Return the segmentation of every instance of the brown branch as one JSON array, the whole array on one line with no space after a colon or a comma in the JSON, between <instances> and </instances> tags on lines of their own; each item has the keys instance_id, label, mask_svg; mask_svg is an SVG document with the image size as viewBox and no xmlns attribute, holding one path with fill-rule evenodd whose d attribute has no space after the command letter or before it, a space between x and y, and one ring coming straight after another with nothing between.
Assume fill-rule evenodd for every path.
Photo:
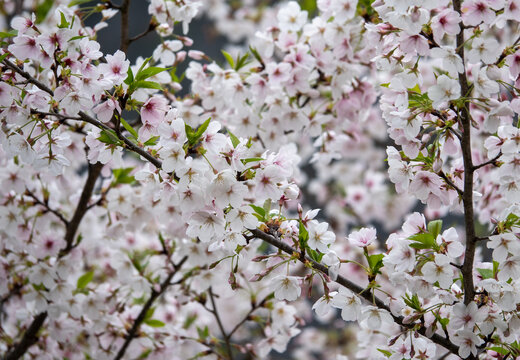
<instances>
[{"instance_id":1,"label":"brown branch","mask_svg":"<svg viewBox=\"0 0 520 360\"><path fill-rule=\"evenodd\" d=\"M60 251L58 256L62 257L69 253L75 246L73 243L74 237L81 221L87 210L88 202L90 200L94 187L95 183L101 172L103 164L99 163L93 164L95 165L89 164L88 176L79 201L74 214L71 220L67 222L66 233L65 235L66 247ZM28 329L24 334L21 341L15 345L12 351L8 352L5 356L5 360L16 360L23 356L30 346L37 342L38 338L37 333L43 325L47 316L47 312L42 312L35 317Z\"/></svg>"},{"instance_id":2,"label":"brown branch","mask_svg":"<svg viewBox=\"0 0 520 360\"><path fill-rule=\"evenodd\" d=\"M88 176L74 214L67 227L65 237L66 247L60 251L59 257L62 257L76 246L73 244L76 232L84 216L88 209L88 204L93 192L95 184L102 170L103 164L99 163L93 164L88 164Z\"/></svg>"},{"instance_id":3,"label":"brown branch","mask_svg":"<svg viewBox=\"0 0 520 360\"><path fill-rule=\"evenodd\" d=\"M173 277L186 261L187 257L186 256L180 260L180 261L173 269L169 274L165 280L161 283L159 291L156 291L153 287L152 289L150 297L143 307L141 311L135 320L131 328L125 337L125 341L124 343L114 358L114 360L120 360L124 355L128 347L132 341L136 336L140 326L145 319L147 313L152 306L156 299L162 295L170 285L170 282Z\"/></svg>"},{"instance_id":4,"label":"brown branch","mask_svg":"<svg viewBox=\"0 0 520 360\"><path fill-rule=\"evenodd\" d=\"M147 35L151 32L154 31L157 26L157 24L153 21L151 20L147 29L141 33L135 36L130 38L129 41L131 43L140 39L141 38L145 37Z\"/></svg>"},{"instance_id":5,"label":"brown branch","mask_svg":"<svg viewBox=\"0 0 520 360\"><path fill-rule=\"evenodd\" d=\"M4 360L16 360L22 357L29 347L30 347L38 341L38 332L44 323L47 316L47 312L44 312L37 315L34 319L25 333L21 341L15 346L13 350L5 355Z\"/></svg>"},{"instance_id":6,"label":"brown branch","mask_svg":"<svg viewBox=\"0 0 520 360\"><path fill-rule=\"evenodd\" d=\"M444 179L447 184L451 187L456 190L457 193L461 196L463 195L463 191L450 179L447 176L443 171L441 171L437 174L443 179Z\"/></svg>"},{"instance_id":7,"label":"brown branch","mask_svg":"<svg viewBox=\"0 0 520 360\"><path fill-rule=\"evenodd\" d=\"M462 135L461 144L464 167L464 189L462 197L464 212L464 217L466 237L466 246L463 266L462 268L464 295L464 303L467 305L474 300L475 292L473 278L473 268L476 245L476 238L474 220L473 197L473 183L474 167L472 162L471 143L471 118L467 102L465 102L463 107L459 109L459 117L462 127ZM461 59L464 59L464 31L462 27L456 37L457 53ZM459 84L461 88L461 93L464 97L468 96L469 90L469 86L465 70L459 76ZM461 0L453 0L453 9L462 16L461 7Z\"/></svg>"},{"instance_id":8,"label":"brown branch","mask_svg":"<svg viewBox=\"0 0 520 360\"><path fill-rule=\"evenodd\" d=\"M37 204L45 208L45 212L49 212L53 214L57 217L58 217L61 222L67 227L69 222L65 219L63 215L58 211L49 207L49 205L45 202L41 201L37 196L28 189L26 189L26 195L32 198L35 202Z\"/></svg>"},{"instance_id":9,"label":"brown branch","mask_svg":"<svg viewBox=\"0 0 520 360\"><path fill-rule=\"evenodd\" d=\"M388 311L396 323L405 328L411 330L415 330L415 324L408 324L404 323L404 318L401 316L398 317L392 314L389 307L379 298L358 285L340 275L339 274L335 282L352 291L362 297L367 301L373 304L379 308ZM251 229L250 232L256 237L291 255L298 254L297 250L273 236L258 229ZM449 339L438 334L433 334L429 339L435 343L445 348L454 354L458 354L459 347L452 343ZM310 264L314 270L316 270L328 276L328 268L322 264L315 261L306 255L304 263ZM426 330L424 327L420 327L417 331L421 335L426 336Z\"/></svg>"},{"instance_id":10,"label":"brown branch","mask_svg":"<svg viewBox=\"0 0 520 360\"><path fill-rule=\"evenodd\" d=\"M129 31L129 16L130 0L123 0L123 2L119 9L120 9L121 13L121 36L120 49L126 54L128 50L130 44Z\"/></svg>"},{"instance_id":11,"label":"brown branch","mask_svg":"<svg viewBox=\"0 0 520 360\"><path fill-rule=\"evenodd\" d=\"M33 84L35 85L42 90L48 93L52 96L54 95L53 91L47 86L41 82L34 78L28 73L23 70L13 63L6 59L3 59L3 64L7 66L7 67L23 76L28 82Z\"/></svg>"},{"instance_id":12,"label":"brown branch","mask_svg":"<svg viewBox=\"0 0 520 360\"><path fill-rule=\"evenodd\" d=\"M250 310L242 320L235 325L235 326L227 335L227 336L230 340L232 336L247 320L249 320L252 313L265 304L270 297L269 296L265 298L258 304L254 303L253 303L251 308Z\"/></svg>"},{"instance_id":13,"label":"brown branch","mask_svg":"<svg viewBox=\"0 0 520 360\"><path fill-rule=\"evenodd\" d=\"M226 346L226 350L228 354L228 359L233 360L232 350L230 340L230 336L226 333L224 328L219 314L216 305L214 298L214 295L212 291L212 290L211 286L208 291L210 298L210 299L212 306L212 310L209 311L214 315L224 340Z\"/></svg>"},{"instance_id":14,"label":"brown branch","mask_svg":"<svg viewBox=\"0 0 520 360\"><path fill-rule=\"evenodd\" d=\"M491 164L497 166L497 160L502 156L502 152L499 152L495 157L485 162L478 165L474 165L473 168L474 171Z\"/></svg>"},{"instance_id":15,"label":"brown branch","mask_svg":"<svg viewBox=\"0 0 520 360\"><path fill-rule=\"evenodd\" d=\"M140 155L155 166L159 170L162 166L162 162L147 152L142 148L138 146L133 143L127 138L121 134L117 129L116 134L121 141L126 145L125 147L134 152ZM79 112L81 120L89 123L95 126L106 130L113 131L114 130L83 112Z\"/></svg>"}]
</instances>

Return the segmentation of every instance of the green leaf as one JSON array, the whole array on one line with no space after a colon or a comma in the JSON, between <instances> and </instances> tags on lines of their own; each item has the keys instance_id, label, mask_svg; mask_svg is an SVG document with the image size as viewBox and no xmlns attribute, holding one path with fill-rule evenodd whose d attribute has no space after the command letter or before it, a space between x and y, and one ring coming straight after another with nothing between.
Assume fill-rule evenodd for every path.
<instances>
[{"instance_id":1,"label":"green leaf","mask_svg":"<svg viewBox=\"0 0 520 360\"><path fill-rule=\"evenodd\" d=\"M413 309L418 311L422 311L421 304L417 295L415 293L414 295L410 297L410 296L407 292L403 298L403 300L407 306L408 306Z\"/></svg>"},{"instance_id":2,"label":"green leaf","mask_svg":"<svg viewBox=\"0 0 520 360\"><path fill-rule=\"evenodd\" d=\"M430 249L432 248L431 245L421 243L417 242L414 242L409 245L409 246L413 248L418 250L425 249Z\"/></svg>"},{"instance_id":3,"label":"green leaf","mask_svg":"<svg viewBox=\"0 0 520 360\"><path fill-rule=\"evenodd\" d=\"M1 62L8 57L9 53L7 52L5 53L4 54L0 56L0 62Z\"/></svg>"},{"instance_id":4,"label":"green leaf","mask_svg":"<svg viewBox=\"0 0 520 360\"><path fill-rule=\"evenodd\" d=\"M86 37L88 36L82 35L77 35L79 36L75 36L69 39L68 42L70 42L81 39Z\"/></svg>"},{"instance_id":5,"label":"green leaf","mask_svg":"<svg viewBox=\"0 0 520 360\"><path fill-rule=\"evenodd\" d=\"M309 248L308 247L307 252L311 258L312 259L317 262L320 263L323 257L325 255L317 251Z\"/></svg>"},{"instance_id":6,"label":"green leaf","mask_svg":"<svg viewBox=\"0 0 520 360\"><path fill-rule=\"evenodd\" d=\"M148 326L156 328L163 327L165 326L165 323L159 320L155 319L149 319L142 321Z\"/></svg>"},{"instance_id":7,"label":"green leaf","mask_svg":"<svg viewBox=\"0 0 520 360\"><path fill-rule=\"evenodd\" d=\"M232 56L227 52L223 50L221 50L222 53L226 59L229 64L231 68L235 68L235 62Z\"/></svg>"},{"instance_id":8,"label":"green leaf","mask_svg":"<svg viewBox=\"0 0 520 360\"><path fill-rule=\"evenodd\" d=\"M152 307L148 309L145 315L144 320L147 320L152 318L154 314L156 308L154 307Z\"/></svg>"},{"instance_id":9,"label":"green leaf","mask_svg":"<svg viewBox=\"0 0 520 360\"><path fill-rule=\"evenodd\" d=\"M209 337L209 330L208 326L205 326L204 329L197 327L197 332L200 340L203 340Z\"/></svg>"},{"instance_id":10,"label":"green leaf","mask_svg":"<svg viewBox=\"0 0 520 360\"><path fill-rule=\"evenodd\" d=\"M92 0L72 0L68 5L68 7L71 7L76 5L80 5L91 1Z\"/></svg>"},{"instance_id":11,"label":"green leaf","mask_svg":"<svg viewBox=\"0 0 520 360\"><path fill-rule=\"evenodd\" d=\"M272 202L270 198L269 198L265 200L263 206L264 209L266 214L269 214L270 210L271 210Z\"/></svg>"},{"instance_id":12,"label":"green leaf","mask_svg":"<svg viewBox=\"0 0 520 360\"><path fill-rule=\"evenodd\" d=\"M54 0L45 0L39 4L36 8L35 11L36 19L36 23L40 23L44 21L52 7L54 3Z\"/></svg>"},{"instance_id":13,"label":"green leaf","mask_svg":"<svg viewBox=\"0 0 520 360\"><path fill-rule=\"evenodd\" d=\"M83 289L92 281L94 276L94 272L93 271L89 271L80 277L77 281L77 289Z\"/></svg>"},{"instance_id":14,"label":"green leaf","mask_svg":"<svg viewBox=\"0 0 520 360\"><path fill-rule=\"evenodd\" d=\"M187 124L185 124L185 129L188 140L188 144L191 146L195 145L199 140L202 135L209 125L210 121L211 118L209 118L201 125L200 125L196 131Z\"/></svg>"},{"instance_id":15,"label":"green leaf","mask_svg":"<svg viewBox=\"0 0 520 360\"><path fill-rule=\"evenodd\" d=\"M141 81L134 81L130 87L131 92L139 88L155 89L159 90L163 90L163 88L159 83L150 81L141 80Z\"/></svg>"},{"instance_id":16,"label":"green leaf","mask_svg":"<svg viewBox=\"0 0 520 360\"><path fill-rule=\"evenodd\" d=\"M252 162L255 162L264 160L263 158L259 157L254 157L252 158L242 159L242 163L245 164Z\"/></svg>"},{"instance_id":17,"label":"green leaf","mask_svg":"<svg viewBox=\"0 0 520 360\"><path fill-rule=\"evenodd\" d=\"M432 235L435 239L436 239L439 234L441 233L442 229L442 220L433 220L435 221L430 221L428 224L428 230Z\"/></svg>"},{"instance_id":18,"label":"green leaf","mask_svg":"<svg viewBox=\"0 0 520 360\"><path fill-rule=\"evenodd\" d=\"M145 67L152 58L153 57L149 57L145 59L143 63L138 70L137 74L139 74Z\"/></svg>"},{"instance_id":19,"label":"green leaf","mask_svg":"<svg viewBox=\"0 0 520 360\"><path fill-rule=\"evenodd\" d=\"M368 263L371 270L372 275L376 275L376 274L380 273L380 269L384 266L383 263L384 254L372 254L374 255L369 255L367 258Z\"/></svg>"},{"instance_id":20,"label":"green leaf","mask_svg":"<svg viewBox=\"0 0 520 360\"><path fill-rule=\"evenodd\" d=\"M152 136L151 138L146 141L143 145L146 146L152 146L156 145L158 140L159 140L160 136Z\"/></svg>"},{"instance_id":21,"label":"green leaf","mask_svg":"<svg viewBox=\"0 0 520 360\"><path fill-rule=\"evenodd\" d=\"M262 65L263 61L260 55L256 49L250 46L249 45L249 49L257 61L261 63Z\"/></svg>"},{"instance_id":22,"label":"green leaf","mask_svg":"<svg viewBox=\"0 0 520 360\"><path fill-rule=\"evenodd\" d=\"M314 13L317 9L317 5L316 0L301 0L300 2L300 6L302 10L306 11L310 14Z\"/></svg>"},{"instance_id":23,"label":"green leaf","mask_svg":"<svg viewBox=\"0 0 520 360\"><path fill-rule=\"evenodd\" d=\"M498 274L499 270L499 265L498 261L495 261L494 259L493 264L493 279Z\"/></svg>"},{"instance_id":24,"label":"green leaf","mask_svg":"<svg viewBox=\"0 0 520 360\"><path fill-rule=\"evenodd\" d=\"M197 317L198 317L196 313L190 313L186 318L183 325L183 329L185 329L185 330L190 328L192 324L196 321Z\"/></svg>"},{"instance_id":25,"label":"green leaf","mask_svg":"<svg viewBox=\"0 0 520 360\"><path fill-rule=\"evenodd\" d=\"M13 37L17 35L17 31L15 30L14 30L10 32L1 32L0 30L0 38L4 38Z\"/></svg>"},{"instance_id":26,"label":"green leaf","mask_svg":"<svg viewBox=\"0 0 520 360\"><path fill-rule=\"evenodd\" d=\"M115 145L119 145L122 143L121 142L114 131L113 130L109 130L103 129L100 134L100 136L96 139L104 143L109 144Z\"/></svg>"},{"instance_id":27,"label":"green leaf","mask_svg":"<svg viewBox=\"0 0 520 360\"><path fill-rule=\"evenodd\" d=\"M377 350L387 357L389 357L393 354L391 352L383 349L377 348Z\"/></svg>"},{"instance_id":28,"label":"green leaf","mask_svg":"<svg viewBox=\"0 0 520 360\"><path fill-rule=\"evenodd\" d=\"M235 70L238 71L244 66L251 62L249 60L248 62L249 54L250 53L246 53L243 57L237 56L236 67L235 65Z\"/></svg>"},{"instance_id":29,"label":"green leaf","mask_svg":"<svg viewBox=\"0 0 520 360\"><path fill-rule=\"evenodd\" d=\"M240 142L240 141L229 129L228 132L229 135L234 148L236 148Z\"/></svg>"},{"instance_id":30,"label":"green leaf","mask_svg":"<svg viewBox=\"0 0 520 360\"><path fill-rule=\"evenodd\" d=\"M477 270L484 280L485 279L490 279L494 278L494 274L492 269L485 269L477 268Z\"/></svg>"},{"instance_id":31,"label":"green leaf","mask_svg":"<svg viewBox=\"0 0 520 360\"><path fill-rule=\"evenodd\" d=\"M258 214L260 217L260 221L265 221L265 217L266 213L264 209L261 207L252 204L248 204L252 207L256 214Z\"/></svg>"},{"instance_id":32,"label":"green leaf","mask_svg":"<svg viewBox=\"0 0 520 360\"><path fill-rule=\"evenodd\" d=\"M70 24L71 25L66 19L65 15L60 11L61 22L60 23L58 26L58 28L69 28Z\"/></svg>"},{"instance_id":33,"label":"green leaf","mask_svg":"<svg viewBox=\"0 0 520 360\"><path fill-rule=\"evenodd\" d=\"M121 122L124 128L137 140L138 136L138 134L136 130L131 126L121 117L120 118Z\"/></svg>"},{"instance_id":34,"label":"green leaf","mask_svg":"<svg viewBox=\"0 0 520 360\"><path fill-rule=\"evenodd\" d=\"M133 167L129 167L127 168L113 169L113 171L114 179L112 183L113 185L122 184L130 184L135 182L135 180L134 176L130 175L134 168Z\"/></svg>"},{"instance_id":35,"label":"green leaf","mask_svg":"<svg viewBox=\"0 0 520 360\"><path fill-rule=\"evenodd\" d=\"M169 69L165 68L157 67L149 67L141 71L137 74L135 78L137 81L146 79Z\"/></svg>"},{"instance_id":36,"label":"green leaf","mask_svg":"<svg viewBox=\"0 0 520 360\"><path fill-rule=\"evenodd\" d=\"M301 249L305 249L307 246L307 242L309 238L309 236L308 232L303 223L300 219L299 221L299 239L300 247Z\"/></svg>"},{"instance_id":37,"label":"green leaf","mask_svg":"<svg viewBox=\"0 0 520 360\"><path fill-rule=\"evenodd\" d=\"M196 142L201 137L208 127L210 122L211 118L208 118L204 123L200 125L194 135L196 138Z\"/></svg>"},{"instance_id":38,"label":"green leaf","mask_svg":"<svg viewBox=\"0 0 520 360\"><path fill-rule=\"evenodd\" d=\"M124 81L124 83L130 86L134 81L134 76L131 67L129 67L127 73L127 77Z\"/></svg>"},{"instance_id":39,"label":"green leaf","mask_svg":"<svg viewBox=\"0 0 520 360\"><path fill-rule=\"evenodd\" d=\"M432 248L436 246L435 239L432 234L428 233L421 233L409 237L410 240L417 242L426 246L428 246L424 248Z\"/></svg>"}]
</instances>

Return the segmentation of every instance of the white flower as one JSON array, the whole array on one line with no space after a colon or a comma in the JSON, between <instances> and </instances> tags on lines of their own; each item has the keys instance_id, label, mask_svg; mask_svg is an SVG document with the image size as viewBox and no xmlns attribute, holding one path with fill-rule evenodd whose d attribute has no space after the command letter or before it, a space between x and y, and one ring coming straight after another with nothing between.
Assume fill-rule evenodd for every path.
<instances>
[{"instance_id":1,"label":"white flower","mask_svg":"<svg viewBox=\"0 0 520 360\"><path fill-rule=\"evenodd\" d=\"M423 276L426 281L431 284L438 282L441 288L448 288L452 285L453 281L453 270L450 264L450 259L448 256L440 254L435 254L435 260L427 263L423 266L422 270Z\"/></svg>"},{"instance_id":2,"label":"white flower","mask_svg":"<svg viewBox=\"0 0 520 360\"><path fill-rule=\"evenodd\" d=\"M437 84L431 87L428 93L429 98L433 101L433 107L436 109L442 109L443 107L448 101L456 99L460 97L460 86L457 81L452 79L445 75L440 75L437 80Z\"/></svg>"},{"instance_id":3,"label":"white flower","mask_svg":"<svg viewBox=\"0 0 520 360\"><path fill-rule=\"evenodd\" d=\"M364 308L360 318L360 323L366 325L369 329L376 330L381 329L384 323L390 324L393 323L393 319L390 313L384 309L380 309L374 306L368 306Z\"/></svg>"},{"instance_id":4,"label":"white flower","mask_svg":"<svg viewBox=\"0 0 520 360\"><path fill-rule=\"evenodd\" d=\"M315 250L317 249L323 253L328 252L328 245L334 243L335 239L335 234L331 231L327 231L328 227L328 223L323 222L319 223L316 221L311 221L309 224L309 229L308 231L309 235L308 244L311 249Z\"/></svg>"},{"instance_id":5,"label":"white flower","mask_svg":"<svg viewBox=\"0 0 520 360\"><path fill-rule=\"evenodd\" d=\"M291 1L284 7L279 11L277 16L279 24L280 29L288 31L296 31L300 30L307 20L307 11L301 11L300 7L296 1Z\"/></svg>"},{"instance_id":6,"label":"white flower","mask_svg":"<svg viewBox=\"0 0 520 360\"><path fill-rule=\"evenodd\" d=\"M361 311L361 301L358 296L351 291L345 288L341 287L338 293L334 295L331 304L333 307L341 309L341 314L342 318L346 321L356 321Z\"/></svg>"},{"instance_id":7,"label":"white flower","mask_svg":"<svg viewBox=\"0 0 520 360\"><path fill-rule=\"evenodd\" d=\"M452 307L452 316L450 317L449 326L454 330L456 330L463 327L464 329L471 330L473 329L474 325L481 322L485 319L487 311L483 308L479 309L475 302L472 302L466 306L466 305L462 303L458 303Z\"/></svg>"},{"instance_id":8,"label":"white flower","mask_svg":"<svg viewBox=\"0 0 520 360\"><path fill-rule=\"evenodd\" d=\"M368 246L373 243L376 238L376 229L372 228L363 228L358 231L352 233L348 236L348 240L354 245L360 247L364 247Z\"/></svg>"},{"instance_id":9,"label":"white flower","mask_svg":"<svg viewBox=\"0 0 520 360\"><path fill-rule=\"evenodd\" d=\"M295 301L301 294L301 288L299 284L299 277L280 275L275 277L271 281L270 286L274 291L274 295L276 299L281 300Z\"/></svg>"},{"instance_id":10,"label":"white flower","mask_svg":"<svg viewBox=\"0 0 520 360\"><path fill-rule=\"evenodd\" d=\"M471 330L461 330L456 332L453 336L450 337L453 343L459 346L459 356L465 359L465 358L469 357L470 353L476 356L477 352L476 346L481 345L484 341L477 335Z\"/></svg>"},{"instance_id":11,"label":"white flower","mask_svg":"<svg viewBox=\"0 0 520 360\"><path fill-rule=\"evenodd\" d=\"M464 247L460 241L459 242L459 237L457 231L453 228L449 228L442 233L438 235L436 241L438 245L443 245L449 257L453 259L457 258L464 253Z\"/></svg>"}]
</instances>

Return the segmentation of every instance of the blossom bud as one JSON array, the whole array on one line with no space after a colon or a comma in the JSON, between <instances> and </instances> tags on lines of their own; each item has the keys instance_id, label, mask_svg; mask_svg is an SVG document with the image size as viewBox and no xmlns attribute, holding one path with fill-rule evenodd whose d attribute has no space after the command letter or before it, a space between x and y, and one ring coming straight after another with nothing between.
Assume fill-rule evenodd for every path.
<instances>
[{"instance_id":1,"label":"blossom bud","mask_svg":"<svg viewBox=\"0 0 520 360\"><path fill-rule=\"evenodd\" d=\"M183 50L176 53L176 62L177 64L183 62L185 60L186 56L186 51Z\"/></svg>"},{"instance_id":2,"label":"blossom bud","mask_svg":"<svg viewBox=\"0 0 520 360\"><path fill-rule=\"evenodd\" d=\"M486 74L490 80L492 80L496 81L501 79L502 77L502 72L500 68L497 67L499 66L493 65L489 65L486 70Z\"/></svg>"},{"instance_id":3,"label":"blossom bud","mask_svg":"<svg viewBox=\"0 0 520 360\"><path fill-rule=\"evenodd\" d=\"M299 190L296 184L290 184L290 185L286 187L284 191L284 195L289 199L291 199L293 200L297 198L299 194Z\"/></svg>"},{"instance_id":4,"label":"blossom bud","mask_svg":"<svg viewBox=\"0 0 520 360\"><path fill-rule=\"evenodd\" d=\"M193 44L193 40L191 38L184 36L178 36L178 38L181 42L182 41L185 46L192 46Z\"/></svg>"},{"instance_id":5,"label":"blossom bud","mask_svg":"<svg viewBox=\"0 0 520 360\"><path fill-rule=\"evenodd\" d=\"M435 158L435 159L432 166L434 171L435 172L437 173L441 171L442 170L442 166L443 164L442 159L438 158Z\"/></svg>"},{"instance_id":6,"label":"blossom bud","mask_svg":"<svg viewBox=\"0 0 520 360\"><path fill-rule=\"evenodd\" d=\"M191 58L195 60L199 60L203 59L205 55L202 51L194 50L189 50L188 55Z\"/></svg>"}]
</instances>

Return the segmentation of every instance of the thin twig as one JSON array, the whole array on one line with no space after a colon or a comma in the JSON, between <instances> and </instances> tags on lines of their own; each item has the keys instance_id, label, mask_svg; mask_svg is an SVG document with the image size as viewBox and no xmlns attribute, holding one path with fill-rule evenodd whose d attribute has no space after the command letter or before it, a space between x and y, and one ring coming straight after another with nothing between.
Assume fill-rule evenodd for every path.
<instances>
[{"instance_id":1,"label":"thin twig","mask_svg":"<svg viewBox=\"0 0 520 360\"><path fill-rule=\"evenodd\" d=\"M153 287L151 292L150 297L141 310L141 311L135 320L131 328L125 337L125 341L124 343L114 358L114 360L120 360L124 355L128 347L132 341L136 336L140 326L143 322L149 310L152 306L156 299L160 297L166 290L170 286L170 282L173 277L183 265L187 259L186 255L172 270L168 275L166 279L160 284L160 288L157 292Z\"/></svg>"},{"instance_id":2,"label":"thin twig","mask_svg":"<svg viewBox=\"0 0 520 360\"><path fill-rule=\"evenodd\" d=\"M398 317L392 314L389 307L378 297L374 296L363 288L340 275L338 275L335 282L352 291L379 308L388 311L396 323L405 328L410 329L414 328L415 324L408 324L404 323L404 318L401 316ZM270 244L286 253L291 255L298 254L298 251L289 245L273 236L258 229L250 229L249 231L257 238L262 240ZM438 334L433 334L429 339L435 343L449 350L454 354L458 354L459 347L452 343L449 339ZM315 261L306 255L304 264L311 265L313 269L318 271L328 276L329 275L328 268L322 264ZM423 327L416 331L421 335L426 336L426 329Z\"/></svg>"},{"instance_id":3,"label":"thin twig","mask_svg":"<svg viewBox=\"0 0 520 360\"><path fill-rule=\"evenodd\" d=\"M13 70L21 75L29 82L35 85L42 90L48 93L52 96L54 95L53 91L51 89L41 82L34 78L28 73L23 70L13 63L6 59L3 60L4 65Z\"/></svg>"},{"instance_id":4,"label":"thin twig","mask_svg":"<svg viewBox=\"0 0 520 360\"><path fill-rule=\"evenodd\" d=\"M232 350L230 340L230 338L226 333L219 315L215 300L214 299L214 295L211 287L209 287L208 292L212 306L212 308L211 313L214 315L226 345L226 349L230 360L233 360Z\"/></svg>"},{"instance_id":5,"label":"thin twig","mask_svg":"<svg viewBox=\"0 0 520 360\"><path fill-rule=\"evenodd\" d=\"M472 161L471 138L471 117L468 104L465 102L462 108L459 109L459 114L458 118L462 126L462 135L461 144L464 167L464 187L462 197L464 212L464 218L466 238L466 246L463 266L462 270L464 294L464 304L468 305L474 300L475 292L473 278L473 268L476 246L476 238L474 220L473 197L473 189L474 167ZM456 37L457 54L461 59L465 59L464 52L464 45L465 41L462 27ZM459 82L462 96L469 96L469 86L465 70L459 74ZM453 9L460 15L462 15L461 6L461 0L453 0ZM470 359L475 357L471 354Z\"/></svg>"},{"instance_id":6,"label":"thin twig","mask_svg":"<svg viewBox=\"0 0 520 360\"><path fill-rule=\"evenodd\" d=\"M474 171L479 169L483 167L491 164L496 166L497 164L497 160L502 156L502 152L499 152L495 157L485 162L478 165L474 165L473 168Z\"/></svg>"},{"instance_id":7,"label":"thin twig","mask_svg":"<svg viewBox=\"0 0 520 360\"><path fill-rule=\"evenodd\" d=\"M28 189L26 189L26 195L32 198L37 204L42 206L45 210L45 212L49 212L53 214L58 217L61 222L67 227L69 223L60 212L54 209L50 208L48 204L42 201L33 193Z\"/></svg>"},{"instance_id":8,"label":"thin twig","mask_svg":"<svg viewBox=\"0 0 520 360\"><path fill-rule=\"evenodd\" d=\"M443 179L444 179L447 184L451 187L456 190L459 195L461 196L463 195L463 191L450 179L447 176L443 171L441 171L437 174Z\"/></svg>"}]
</instances>

